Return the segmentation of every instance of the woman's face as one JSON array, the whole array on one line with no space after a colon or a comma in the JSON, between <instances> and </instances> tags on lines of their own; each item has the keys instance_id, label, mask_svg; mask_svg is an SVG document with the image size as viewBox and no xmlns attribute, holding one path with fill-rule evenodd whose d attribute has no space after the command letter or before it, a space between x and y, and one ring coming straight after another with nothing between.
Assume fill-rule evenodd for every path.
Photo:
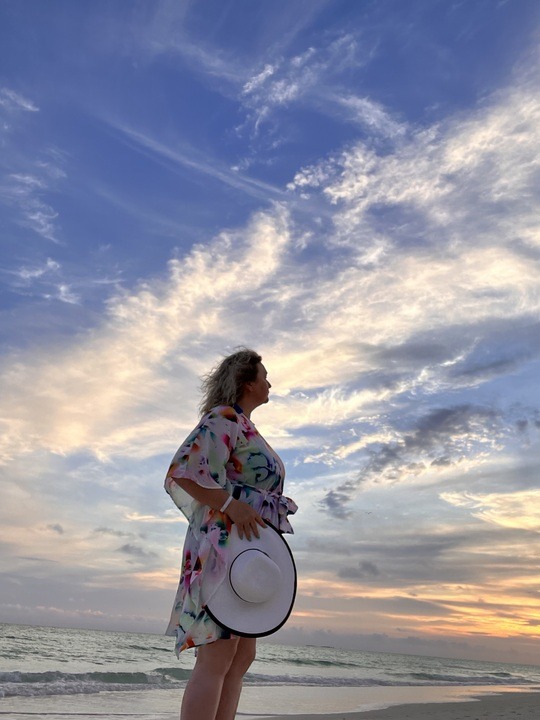
<instances>
[{"instance_id":1,"label":"woman's face","mask_svg":"<svg viewBox=\"0 0 540 720\"><path fill-rule=\"evenodd\" d=\"M267 373L266 369L262 363L259 363L257 367L257 376L255 380L247 384L250 391L251 398L256 405L260 405L268 402L269 398L269 389L271 388L271 384L267 379Z\"/></svg>"}]
</instances>

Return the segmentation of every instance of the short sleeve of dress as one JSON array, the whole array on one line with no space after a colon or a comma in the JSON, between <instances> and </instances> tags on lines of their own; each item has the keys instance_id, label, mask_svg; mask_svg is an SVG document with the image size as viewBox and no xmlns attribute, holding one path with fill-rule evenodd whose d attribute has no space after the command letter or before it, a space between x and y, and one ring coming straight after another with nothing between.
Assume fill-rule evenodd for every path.
<instances>
[{"instance_id":1,"label":"short sleeve of dress","mask_svg":"<svg viewBox=\"0 0 540 720\"><path fill-rule=\"evenodd\" d=\"M227 488L226 465L238 439L239 432L238 415L232 407L220 406L207 413L177 451L168 470L165 481L165 489L174 502L190 521L193 514L195 500L174 481L174 478L187 478L204 488L213 489Z\"/></svg>"}]
</instances>

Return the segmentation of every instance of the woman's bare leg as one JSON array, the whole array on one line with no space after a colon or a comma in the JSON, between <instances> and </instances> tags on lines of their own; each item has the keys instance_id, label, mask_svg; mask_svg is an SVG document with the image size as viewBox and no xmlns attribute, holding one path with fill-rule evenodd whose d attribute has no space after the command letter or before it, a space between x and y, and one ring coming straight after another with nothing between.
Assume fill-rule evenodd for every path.
<instances>
[{"instance_id":1,"label":"woman's bare leg","mask_svg":"<svg viewBox=\"0 0 540 720\"><path fill-rule=\"evenodd\" d=\"M248 669L255 658L256 648L256 638L240 638L234 658L223 683L220 700L216 715L214 720L234 720L242 688L243 678Z\"/></svg>"},{"instance_id":2,"label":"woman's bare leg","mask_svg":"<svg viewBox=\"0 0 540 720\"><path fill-rule=\"evenodd\" d=\"M238 637L225 640L218 640L198 648L197 660L186 687L183 698L180 719L185 720L215 720L225 679L233 663L239 641Z\"/></svg>"}]
</instances>

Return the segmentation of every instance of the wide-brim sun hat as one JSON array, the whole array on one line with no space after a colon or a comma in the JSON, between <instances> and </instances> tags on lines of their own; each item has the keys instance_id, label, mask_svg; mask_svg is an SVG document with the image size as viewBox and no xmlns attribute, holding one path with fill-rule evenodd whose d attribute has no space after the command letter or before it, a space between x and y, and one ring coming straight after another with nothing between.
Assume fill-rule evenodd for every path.
<instances>
[{"instance_id":1,"label":"wide-brim sun hat","mask_svg":"<svg viewBox=\"0 0 540 720\"><path fill-rule=\"evenodd\" d=\"M262 637L276 632L287 620L292 610L296 594L297 580L296 568L290 548L282 536L271 524L267 523L266 527L259 527L259 539L252 535L251 540L240 539L236 526L232 525L227 548L227 573L225 579L214 594L205 605L206 612L217 624L236 635L246 637Z\"/></svg>"}]
</instances>

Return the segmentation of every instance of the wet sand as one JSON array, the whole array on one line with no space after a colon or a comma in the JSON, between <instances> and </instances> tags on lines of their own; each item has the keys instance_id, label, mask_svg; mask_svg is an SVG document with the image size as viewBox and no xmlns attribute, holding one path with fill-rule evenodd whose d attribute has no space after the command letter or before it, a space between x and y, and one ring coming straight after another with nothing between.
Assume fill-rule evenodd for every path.
<instances>
[{"instance_id":1,"label":"wet sand","mask_svg":"<svg viewBox=\"0 0 540 720\"><path fill-rule=\"evenodd\" d=\"M507 692L499 695L485 696L478 699L472 698L458 702L397 705L383 710L371 710L345 713L341 712L329 714L273 715L266 718L261 717L260 720L435 720L540 720L540 693Z\"/></svg>"}]
</instances>

